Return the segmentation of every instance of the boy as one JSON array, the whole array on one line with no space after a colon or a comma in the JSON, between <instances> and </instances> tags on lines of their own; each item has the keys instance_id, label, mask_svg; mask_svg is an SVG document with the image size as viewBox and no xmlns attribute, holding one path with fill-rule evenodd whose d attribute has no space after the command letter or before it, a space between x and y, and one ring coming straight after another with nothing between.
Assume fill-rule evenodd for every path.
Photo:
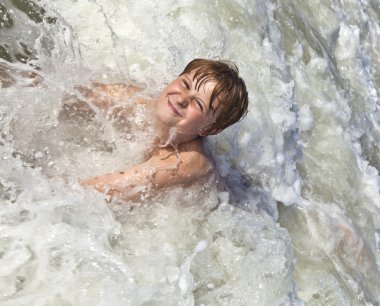
<instances>
[{"instance_id":1,"label":"boy","mask_svg":"<svg viewBox=\"0 0 380 306\"><path fill-rule=\"evenodd\" d=\"M202 138L208 135L216 134L243 118L247 112L248 104L248 95L244 81L239 77L237 66L227 62L201 59L195 59L189 63L179 77L165 87L158 98L152 106L155 117L155 128L159 133L159 142L165 144L156 147L148 158L140 164L111 173L101 175L80 181L82 185L91 187L106 194L108 200L115 198L123 200L135 199L148 189L159 189L179 184L185 186L202 179L212 172L212 164L203 149ZM108 114L119 116L129 116L128 109L124 107L120 107L120 103L133 96L142 89L121 83L113 84L107 84L93 83L92 87L78 86L76 88L84 99ZM18 82L23 86L35 86L44 80L37 74L29 71L14 69L4 63L0 63L0 87L8 87ZM88 111L88 104L81 101L75 96L65 98L65 108ZM136 103L149 104L145 99L137 99Z\"/></svg>"},{"instance_id":2,"label":"boy","mask_svg":"<svg viewBox=\"0 0 380 306\"><path fill-rule=\"evenodd\" d=\"M237 67L232 64L220 61L201 59L195 59L188 64L178 78L174 80L164 88L154 106L154 112L157 117L158 126L161 136L161 141L165 141L166 145L156 148L148 159L142 163L128 168L81 181L82 185L91 187L106 194L109 198L120 198L124 200L134 199L147 189L159 189L179 184L185 186L206 177L212 170L211 162L203 150L202 137L218 133L227 127L235 123L245 116L248 106L248 95L244 81L239 77ZM121 84L95 84L95 90L78 86L79 91L88 99L103 110L107 110L113 105L114 101L130 97L137 92L138 88Z\"/></svg>"}]
</instances>

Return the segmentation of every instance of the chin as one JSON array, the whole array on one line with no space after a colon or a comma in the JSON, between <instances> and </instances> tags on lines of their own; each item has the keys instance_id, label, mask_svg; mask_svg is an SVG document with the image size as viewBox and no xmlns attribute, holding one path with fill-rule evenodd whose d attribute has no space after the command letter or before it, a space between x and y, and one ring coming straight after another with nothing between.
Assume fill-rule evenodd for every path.
<instances>
[{"instance_id":1,"label":"chin","mask_svg":"<svg viewBox=\"0 0 380 306\"><path fill-rule=\"evenodd\" d=\"M176 122L174 122L173 117L168 114L166 113L168 112L163 112L158 110L156 114L158 121L162 126L168 129L169 129L176 126Z\"/></svg>"}]
</instances>

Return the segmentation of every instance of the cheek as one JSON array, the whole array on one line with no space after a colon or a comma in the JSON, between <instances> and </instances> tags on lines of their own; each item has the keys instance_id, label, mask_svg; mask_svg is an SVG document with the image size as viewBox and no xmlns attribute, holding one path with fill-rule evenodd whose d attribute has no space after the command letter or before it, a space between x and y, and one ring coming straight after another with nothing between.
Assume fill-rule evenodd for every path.
<instances>
[{"instance_id":1,"label":"cheek","mask_svg":"<svg viewBox=\"0 0 380 306\"><path fill-rule=\"evenodd\" d=\"M192 126L199 128L202 128L208 125L213 121L208 118L209 117L205 117L202 115L197 111L192 111L189 117L189 120Z\"/></svg>"},{"instance_id":2,"label":"cheek","mask_svg":"<svg viewBox=\"0 0 380 306\"><path fill-rule=\"evenodd\" d=\"M166 87L160 92L159 99L160 102L164 100L167 94L167 87Z\"/></svg>"}]
</instances>

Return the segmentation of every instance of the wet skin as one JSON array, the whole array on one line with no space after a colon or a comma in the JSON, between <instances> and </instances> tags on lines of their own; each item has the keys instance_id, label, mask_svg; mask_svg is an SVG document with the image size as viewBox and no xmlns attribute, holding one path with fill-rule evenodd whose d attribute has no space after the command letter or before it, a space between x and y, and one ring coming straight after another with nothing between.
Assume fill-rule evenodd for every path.
<instances>
[{"instance_id":1,"label":"wet skin","mask_svg":"<svg viewBox=\"0 0 380 306\"><path fill-rule=\"evenodd\" d=\"M156 105L156 113L161 122L169 128L175 128L177 133L183 136L181 138L189 140L201 136L205 136L203 130L210 125L215 122L215 115L213 111L210 107L212 93L215 87L215 82L209 81L197 88L196 85L196 79L194 79L194 73L189 73L181 76L169 83L162 91Z\"/></svg>"},{"instance_id":2,"label":"wet skin","mask_svg":"<svg viewBox=\"0 0 380 306\"><path fill-rule=\"evenodd\" d=\"M212 93L215 87L215 82L209 81L197 87L193 72L176 78L163 89L155 105L155 110L158 120L165 130L175 131L174 135L170 140L170 146L156 148L148 159L140 164L127 168L81 181L82 185L91 187L106 194L109 199L115 198L125 200L138 199L141 192L135 192L135 186L145 186L152 191L176 185L187 185L203 179L212 172L213 168L209 159L203 151L201 136L206 136L204 129L212 124L215 120L215 114L210 107ZM110 87L103 92L103 97L107 92L115 94ZM120 96L128 95L124 88ZM161 141L166 142L167 133ZM219 101L214 101L216 108Z\"/></svg>"}]
</instances>

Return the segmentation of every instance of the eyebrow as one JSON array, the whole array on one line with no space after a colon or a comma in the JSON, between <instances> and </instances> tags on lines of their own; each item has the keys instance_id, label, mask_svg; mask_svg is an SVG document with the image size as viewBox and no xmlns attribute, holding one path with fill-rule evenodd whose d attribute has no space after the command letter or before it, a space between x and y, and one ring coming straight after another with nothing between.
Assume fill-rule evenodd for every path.
<instances>
[{"instance_id":1,"label":"eyebrow","mask_svg":"<svg viewBox=\"0 0 380 306\"><path fill-rule=\"evenodd\" d=\"M194 85L197 92L201 91L200 90L200 86L197 86L197 80L199 79L194 80L193 78L192 80L186 75L184 75L187 80L191 82L191 84L192 86L195 81L195 85ZM195 97L203 103L203 106L206 111L207 109L206 104L204 100L203 98L202 100L202 98L198 96L199 97ZM209 108L210 110L210 107Z\"/></svg>"},{"instance_id":2,"label":"eyebrow","mask_svg":"<svg viewBox=\"0 0 380 306\"><path fill-rule=\"evenodd\" d=\"M192 80L186 75L183 76L189 81L192 82L194 80Z\"/></svg>"}]
</instances>

